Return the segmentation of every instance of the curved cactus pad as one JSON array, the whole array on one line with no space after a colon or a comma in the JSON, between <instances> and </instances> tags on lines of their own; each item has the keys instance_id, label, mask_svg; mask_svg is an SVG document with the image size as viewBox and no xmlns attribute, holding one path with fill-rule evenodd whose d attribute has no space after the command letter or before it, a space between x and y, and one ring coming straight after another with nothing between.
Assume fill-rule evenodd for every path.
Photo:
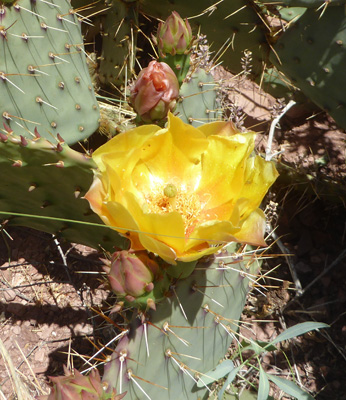
<instances>
[{"instance_id":1,"label":"curved cactus pad","mask_svg":"<svg viewBox=\"0 0 346 400\"><path fill-rule=\"evenodd\" d=\"M71 149L61 140L54 145L45 139L40 137L33 140L29 140L16 136L9 132L7 135L0 133L0 168L2 175L2 180L0 190L0 220L7 219L10 225L26 226L61 236L70 241L88 245L96 248L100 246L112 251L113 246L124 248L126 239L120 237L118 233L104 226L99 217L90 210L88 202L82 198L92 182L94 164L91 158ZM13 216L13 213L20 213L36 216Z\"/></svg>"},{"instance_id":2,"label":"curved cactus pad","mask_svg":"<svg viewBox=\"0 0 346 400\"><path fill-rule=\"evenodd\" d=\"M115 350L111 360L105 367L104 380L121 392L127 391L127 399L151 399L184 400L201 399L207 397L209 392L206 386L197 387L198 378L203 382L203 374L216 366L224 356L230 344L235 337L240 317L249 288L249 283L260 266L256 258L244 257L234 253L237 245L231 244L221 252L207 261L200 261L193 272L188 278L176 281L164 301L158 304L156 311L151 311L143 317L136 315Z\"/></svg>"},{"instance_id":3,"label":"curved cactus pad","mask_svg":"<svg viewBox=\"0 0 346 400\"><path fill-rule=\"evenodd\" d=\"M275 49L280 61L273 55L272 60L283 73L315 103L331 115L342 128L346 128L346 115L345 111L346 105L345 89L346 82L344 70L345 61L346 31L346 19L343 6L327 7L322 16L313 9L309 9L293 24L284 33L276 43Z\"/></svg>"},{"instance_id":4,"label":"curved cactus pad","mask_svg":"<svg viewBox=\"0 0 346 400\"><path fill-rule=\"evenodd\" d=\"M69 132L64 136L67 143L75 143L88 137L98 128L99 111L88 70L81 32L80 22L71 8L70 2L66 0L38 1L21 0L13 5L0 5L0 112L2 120L25 137L31 138L35 127L39 128L42 136L50 138L60 132Z\"/></svg>"},{"instance_id":5,"label":"curved cactus pad","mask_svg":"<svg viewBox=\"0 0 346 400\"><path fill-rule=\"evenodd\" d=\"M211 73L199 67L197 70L190 74L183 84L181 86L179 94L180 98L176 106L175 112L183 121L192 125L198 127L205 123L214 121L220 118L221 114L216 100L217 98L217 90L219 83L215 81Z\"/></svg>"}]
</instances>

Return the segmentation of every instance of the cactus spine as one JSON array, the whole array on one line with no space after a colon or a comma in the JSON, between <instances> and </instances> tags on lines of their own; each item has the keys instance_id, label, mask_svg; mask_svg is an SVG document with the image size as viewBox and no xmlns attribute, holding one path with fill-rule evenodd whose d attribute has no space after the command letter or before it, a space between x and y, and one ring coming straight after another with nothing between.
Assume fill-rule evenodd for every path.
<instances>
[{"instance_id":1,"label":"cactus spine","mask_svg":"<svg viewBox=\"0 0 346 400\"><path fill-rule=\"evenodd\" d=\"M231 244L217 255L200 261L191 275L184 279L172 280L171 287L163 301L156 305L156 311L150 311L144 314L134 314L130 323L114 351L111 361L106 365L103 379L107 381L120 392L127 391L128 399L149 398L153 400L158 398L181 400L207 398L209 391L205 384L197 388L197 381L203 382L203 374L213 368L224 356L230 343L237 335L238 324L249 286L260 265L258 259L236 253L236 245ZM145 398L141 389L146 393Z\"/></svg>"},{"instance_id":2,"label":"cactus spine","mask_svg":"<svg viewBox=\"0 0 346 400\"><path fill-rule=\"evenodd\" d=\"M8 128L7 134L0 133L0 168L5 179L2 184L1 189L0 203L1 219L8 218L8 224L26 226L61 236L70 241L85 244L98 249L99 245L111 251L115 245L122 248L126 248L126 240L120 237L116 232L102 226L96 226L102 222L90 209L87 201L82 198L91 184L93 177L92 169L94 164L91 158L71 149L61 138L54 144L36 134L37 138L30 140L16 135ZM28 216L13 216L13 212L36 216L36 218ZM87 224L82 226L83 221Z\"/></svg>"},{"instance_id":3,"label":"cactus spine","mask_svg":"<svg viewBox=\"0 0 346 400\"><path fill-rule=\"evenodd\" d=\"M98 128L99 110L86 64L83 41L80 31L80 23L67 0L55 0L51 2L23 0L14 4L4 4L0 2L0 85L1 89L0 110L2 121L26 138L34 138L34 129L39 126L42 137L51 138L59 132L65 132L65 140L69 143L80 141L91 135Z\"/></svg>"}]
</instances>

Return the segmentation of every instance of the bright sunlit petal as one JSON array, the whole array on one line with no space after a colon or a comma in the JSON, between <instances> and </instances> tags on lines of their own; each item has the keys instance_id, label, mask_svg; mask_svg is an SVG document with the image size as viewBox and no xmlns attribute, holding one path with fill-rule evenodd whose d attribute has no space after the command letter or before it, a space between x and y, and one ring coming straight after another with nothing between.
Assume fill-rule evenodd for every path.
<instances>
[{"instance_id":1,"label":"bright sunlit petal","mask_svg":"<svg viewBox=\"0 0 346 400\"><path fill-rule=\"evenodd\" d=\"M93 156L98 168L94 182L85 197L89 201L92 208L102 219L105 223L112 226L131 240L131 245L134 250L145 249L158 255L168 263L174 264L178 261L192 261L217 251L220 246L233 241L258 245L264 245L265 218L263 212L258 208L263 198L278 175L274 165L257 156L252 157L255 136L253 132L239 133L230 122L216 122L196 128L184 123L178 118L169 113L167 128L161 128L154 125L145 125L120 134L98 149Z\"/></svg>"}]
</instances>

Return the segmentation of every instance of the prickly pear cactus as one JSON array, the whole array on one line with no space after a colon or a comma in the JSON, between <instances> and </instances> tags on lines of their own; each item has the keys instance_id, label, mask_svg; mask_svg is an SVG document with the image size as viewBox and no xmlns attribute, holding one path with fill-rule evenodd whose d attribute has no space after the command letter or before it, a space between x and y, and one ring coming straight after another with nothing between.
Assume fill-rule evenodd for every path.
<instances>
[{"instance_id":1,"label":"prickly pear cactus","mask_svg":"<svg viewBox=\"0 0 346 400\"><path fill-rule=\"evenodd\" d=\"M221 252L205 261L201 260L191 275L187 278L174 281L164 301L158 304L156 311L151 311L144 315L135 315L113 353L112 359L105 367L104 380L108 382L120 392L127 391L127 399L148 399L187 400L207 398L209 393L207 386L197 387L198 380L203 383L203 374L216 366L226 353L229 345L237 335L238 324L250 283L259 268L259 262L254 258L244 257L235 253L237 245L231 244Z\"/></svg>"},{"instance_id":2,"label":"prickly pear cactus","mask_svg":"<svg viewBox=\"0 0 346 400\"><path fill-rule=\"evenodd\" d=\"M53 144L41 137L31 140L16 136L8 128L7 134L0 133L0 169L3 177L0 192L0 221L5 221L10 225L28 226L43 231L53 233L70 241L85 244L96 248L100 246L112 251L113 246L126 247L126 240L120 237L116 232L97 224L102 224L101 220L90 209L87 201L82 198L92 182L94 164L91 158L75 151L68 147L61 139ZM24 213L24 216L13 215L13 213Z\"/></svg>"},{"instance_id":3,"label":"prickly pear cactus","mask_svg":"<svg viewBox=\"0 0 346 400\"><path fill-rule=\"evenodd\" d=\"M263 70L263 64L267 57L269 50L266 38L266 28L253 1L247 0L237 0L216 2L212 2L208 0L193 1L179 0L164 0L159 2L155 0L144 0L140 2L142 13L165 20L172 11L176 11L184 18L194 17L189 20L192 28L201 26L201 32L207 35L209 43L213 43L211 51L215 52L215 63L219 61L217 56L222 54L223 65L228 67L234 73L238 73L242 71L241 60L245 49L250 50L253 55L253 72L256 76L261 74Z\"/></svg>"},{"instance_id":4,"label":"prickly pear cactus","mask_svg":"<svg viewBox=\"0 0 346 400\"><path fill-rule=\"evenodd\" d=\"M34 128L38 127L43 137L51 138L59 132L65 132L65 140L69 143L80 141L91 135L98 128L99 110L88 71L81 32L80 22L71 8L70 2L66 0L39 1L29 0L20 0L20 2L0 2L0 112L2 120L19 134L28 138L34 137Z\"/></svg>"},{"instance_id":5,"label":"prickly pear cactus","mask_svg":"<svg viewBox=\"0 0 346 400\"><path fill-rule=\"evenodd\" d=\"M280 1L280 5L282 5L292 7L302 7L313 8L317 8L324 5L329 6L336 6L345 4L346 2L345 0L293 0L284 0ZM279 3L275 0L266 0L265 3L273 3L277 4Z\"/></svg>"},{"instance_id":6,"label":"prickly pear cactus","mask_svg":"<svg viewBox=\"0 0 346 400\"><path fill-rule=\"evenodd\" d=\"M205 123L214 121L220 118L221 113L218 109L217 100L217 94L218 84L214 79L210 71L198 67L195 71L188 75L183 84L181 85L179 94L180 96L175 112L183 121L192 125L198 127Z\"/></svg>"},{"instance_id":7,"label":"prickly pear cactus","mask_svg":"<svg viewBox=\"0 0 346 400\"><path fill-rule=\"evenodd\" d=\"M133 73L136 56L136 43L138 27L138 0L125 1L117 0L107 0L104 6L109 7L103 26L102 41L102 54L100 59L99 78L100 82L105 85L109 85L113 84L120 87L125 86Z\"/></svg>"},{"instance_id":8,"label":"prickly pear cactus","mask_svg":"<svg viewBox=\"0 0 346 400\"><path fill-rule=\"evenodd\" d=\"M330 114L341 127L346 128L346 98L345 93L346 79L344 71L344 62L346 54L346 19L344 6L327 7L322 16L313 9L309 9L301 16L297 22L291 25L280 38L275 46L276 55L271 56L272 62L298 87L315 103Z\"/></svg>"}]
</instances>

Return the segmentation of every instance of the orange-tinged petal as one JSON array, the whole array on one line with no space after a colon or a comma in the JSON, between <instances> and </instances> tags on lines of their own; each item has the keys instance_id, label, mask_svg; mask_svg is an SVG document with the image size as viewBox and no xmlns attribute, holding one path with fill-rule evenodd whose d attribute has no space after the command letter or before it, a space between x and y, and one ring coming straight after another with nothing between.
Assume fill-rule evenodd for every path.
<instances>
[{"instance_id":1,"label":"orange-tinged petal","mask_svg":"<svg viewBox=\"0 0 346 400\"><path fill-rule=\"evenodd\" d=\"M236 202L235 204L233 199L229 201L229 202L221 204L220 205L216 207L211 209L207 208L201 217L201 220L210 221L230 221L234 224L237 225L239 220L238 215L237 213L237 219L234 219L235 213ZM209 205L207 202L207 206Z\"/></svg>"},{"instance_id":2,"label":"orange-tinged petal","mask_svg":"<svg viewBox=\"0 0 346 400\"><path fill-rule=\"evenodd\" d=\"M96 213L100 215L101 213L103 201L105 197L105 193L103 185L101 180L99 176L95 173L94 175L94 179L88 191L84 196L84 198L88 200L89 203L92 210Z\"/></svg>"},{"instance_id":3,"label":"orange-tinged petal","mask_svg":"<svg viewBox=\"0 0 346 400\"><path fill-rule=\"evenodd\" d=\"M244 221L242 225L240 230L235 234L235 236L238 242L242 242L257 246L267 246L264 240L265 228L266 221L265 216L262 210L257 209L251 213Z\"/></svg>"},{"instance_id":4,"label":"orange-tinged petal","mask_svg":"<svg viewBox=\"0 0 346 400\"><path fill-rule=\"evenodd\" d=\"M186 245L186 250L189 250L195 247L204 242L212 245L216 245L220 243L223 243L235 241L235 234L239 231L239 227L234 226L230 221L209 221L211 222L206 222L196 228L191 235L191 237L188 241Z\"/></svg>"},{"instance_id":5,"label":"orange-tinged petal","mask_svg":"<svg viewBox=\"0 0 346 400\"><path fill-rule=\"evenodd\" d=\"M177 261L188 262L194 261L199 259L205 256L216 253L219 249L220 249L225 245L221 245L212 247L205 247L204 249L198 250L194 250L187 252L183 255L179 257L177 257Z\"/></svg>"},{"instance_id":6,"label":"orange-tinged petal","mask_svg":"<svg viewBox=\"0 0 346 400\"><path fill-rule=\"evenodd\" d=\"M234 125L231 121L216 121L210 123L199 126L198 129L206 135L207 137L212 135L227 136L231 136L240 132Z\"/></svg>"},{"instance_id":7,"label":"orange-tinged petal","mask_svg":"<svg viewBox=\"0 0 346 400\"><path fill-rule=\"evenodd\" d=\"M106 208L108 212L109 219L109 223L113 229L117 230L121 234L131 240L131 248L134 250L143 250L143 247L140 242L138 238L138 232L140 228L133 217L124 205L114 201L106 202Z\"/></svg>"}]
</instances>

